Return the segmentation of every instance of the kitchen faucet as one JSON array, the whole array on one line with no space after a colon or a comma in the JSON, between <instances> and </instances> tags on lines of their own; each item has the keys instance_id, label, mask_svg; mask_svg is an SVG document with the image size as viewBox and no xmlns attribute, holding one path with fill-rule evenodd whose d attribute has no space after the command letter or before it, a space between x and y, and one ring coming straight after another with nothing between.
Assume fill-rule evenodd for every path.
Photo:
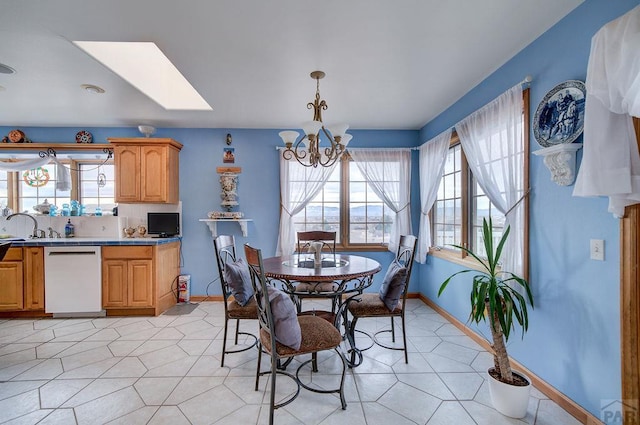
<instances>
[{"instance_id":1,"label":"kitchen faucet","mask_svg":"<svg viewBox=\"0 0 640 425\"><path fill-rule=\"evenodd\" d=\"M24 213L15 213L6 217L7 221L11 220L14 216L18 216L18 215L27 217L31 219L34 223L33 232L30 238L38 238L45 237L45 233L44 230L42 230L38 229L38 223L37 221L32 215Z\"/></svg>"},{"instance_id":2,"label":"kitchen faucet","mask_svg":"<svg viewBox=\"0 0 640 425\"><path fill-rule=\"evenodd\" d=\"M61 236L61 234L57 231L52 228L53 227L48 227L49 233L48 237L51 238L60 238Z\"/></svg>"}]
</instances>

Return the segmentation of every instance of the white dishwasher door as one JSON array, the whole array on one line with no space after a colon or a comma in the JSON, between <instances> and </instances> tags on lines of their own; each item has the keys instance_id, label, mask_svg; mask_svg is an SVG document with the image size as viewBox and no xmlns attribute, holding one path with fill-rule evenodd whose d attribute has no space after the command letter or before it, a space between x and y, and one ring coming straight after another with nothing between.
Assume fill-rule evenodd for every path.
<instances>
[{"instance_id":1,"label":"white dishwasher door","mask_svg":"<svg viewBox=\"0 0 640 425\"><path fill-rule=\"evenodd\" d=\"M105 315L102 309L101 280L101 246L53 246L44 248L45 260L45 313L58 313L84 315Z\"/></svg>"}]
</instances>

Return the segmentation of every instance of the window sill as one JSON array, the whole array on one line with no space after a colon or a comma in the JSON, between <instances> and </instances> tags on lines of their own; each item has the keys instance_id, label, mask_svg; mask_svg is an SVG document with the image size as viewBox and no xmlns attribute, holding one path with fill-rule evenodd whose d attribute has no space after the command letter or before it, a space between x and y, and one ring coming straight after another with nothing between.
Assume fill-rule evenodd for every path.
<instances>
[{"instance_id":1,"label":"window sill","mask_svg":"<svg viewBox=\"0 0 640 425\"><path fill-rule=\"evenodd\" d=\"M388 245L368 245L370 246L362 245L353 245L351 246L336 246L336 251L339 252L383 252L388 251Z\"/></svg>"},{"instance_id":2,"label":"window sill","mask_svg":"<svg viewBox=\"0 0 640 425\"><path fill-rule=\"evenodd\" d=\"M485 268L476 260L472 257L469 256L463 257L461 252L445 249L436 249L432 247L429 251L429 255L447 261L463 266L467 268L481 271L485 271Z\"/></svg>"}]
</instances>

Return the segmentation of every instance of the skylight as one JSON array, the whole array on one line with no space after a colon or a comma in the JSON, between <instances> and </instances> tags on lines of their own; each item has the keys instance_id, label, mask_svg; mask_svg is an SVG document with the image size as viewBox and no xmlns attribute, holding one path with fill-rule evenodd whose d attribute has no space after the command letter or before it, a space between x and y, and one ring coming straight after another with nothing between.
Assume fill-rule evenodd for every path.
<instances>
[{"instance_id":1,"label":"skylight","mask_svg":"<svg viewBox=\"0 0 640 425\"><path fill-rule=\"evenodd\" d=\"M180 72L153 42L116 42L74 41L73 43L121 77L167 110L212 110L211 106L207 103Z\"/></svg>"}]
</instances>

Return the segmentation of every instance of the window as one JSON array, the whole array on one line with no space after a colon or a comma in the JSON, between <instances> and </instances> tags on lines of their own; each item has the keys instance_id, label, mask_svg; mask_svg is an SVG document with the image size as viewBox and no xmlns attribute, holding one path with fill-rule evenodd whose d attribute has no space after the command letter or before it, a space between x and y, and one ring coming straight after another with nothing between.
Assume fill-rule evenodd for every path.
<instances>
[{"instance_id":1,"label":"window","mask_svg":"<svg viewBox=\"0 0 640 425\"><path fill-rule=\"evenodd\" d=\"M111 209L115 204L115 174L113 164L106 164L102 165L102 162L95 163L83 162L77 164L79 171L79 188L80 194L79 198L81 203L89 207L88 211L91 212L97 207Z\"/></svg>"},{"instance_id":2,"label":"window","mask_svg":"<svg viewBox=\"0 0 640 425\"><path fill-rule=\"evenodd\" d=\"M487 195L482 190L471 174L471 184L474 190L470 193L471 199L471 216L469 245L473 251L480 254L482 258L486 258L486 253L484 249L483 238L483 220L491 218L493 227L493 238L496 245L502 234L504 228L505 220L504 216L489 199Z\"/></svg>"},{"instance_id":3,"label":"window","mask_svg":"<svg viewBox=\"0 0 640 425\"><path fill-rule=\"evenodd\" d=\"M438 191L437 197L432 214L433 218L433 238L435 246L446 247L456 250L450 245L455 244L460 245L463 240L462 236L466 226L463 227L463 200L462 193L463 171L465 176L467 175L466 164L462 163L463 157L459 141L449 149Z\"/></svg>"},{"instance_id":4,"label":"window","mask_svg":"<svg viewBox=\"0 0 640 425\"><path fill-rule=\"evenodd\" d=\"M356 164L345 154L339 164L334 170L322 189L309 204L293 217L295 231L312 230L336 231L337 235L336 243L343 249L356 250L360 248L368 249L375 248L386 249L386 244L390 243L390 232L395 214L387 207L383 201L372 189L371 184L367 182ZM398 177L394 177L394 172L383 183L387 185L399 185Z\"/></svg>"},{"instance_id":5,"label":"window","mask_svg":"<svg viewBox=\"0 0 640 425\"><path fill-rule=\"evenodd\" d=\"M436 199L431 214L433 244L437 249L431 250L431 254L451 261L465 263L469 261L463 251L453 248L451 244L468 247L475 252L484 256L482 238L482 223L484 218L491 218L493 222L495 241L499 239L504 228L505 218L482 190L468 167L464 152L461 147L459 138L455 130L451 137L451 142ZM517 129L522 131L524 136L524 151L512 154L516 161L522 161L525 172L523 190L517 193L523 198L525 223L524 240L524 259L528 258L528 214L528 199L525 195L528 189L527 169L528 171L529 133L527 124L529 119L528 102L529 90L524 90L523 95L523 107L522 122L517 123ZM490 149L488 155L490 159L488 167L493 172L500 173L499 167L490 168L492 164L508 157L499 149Z\"/></svg>"},{"instance_id":6,"label":"window","mask_svg":"<svg viewBox=\"0 0 640 425\"><path fill-rule=\"evenodd\" d=\"M351 245L375 245L388 244L390 240L390 228L393 222L394 214L378 195L373 191L371 186L366 180L358 167L353 161L349 161L348 166L348 188L346 192L349 199L344 201L348 207L349 241ZM389 185L399 185L399 181L393 176L397 173L392 173L382 184Z\"/></svg>"},{"instance_id":7,"label":"window","mask_svg":"<svg viewBox=\"0 0 640 425\"><path fill-rule=\"evenodd\" d=\"M114 164L110 162L103 164L99 160L82 160L62 161L65 166L71 168L71 190L59 190L56 186L58 179L56 164L51 163L35 169L19 172L0 171L0 206L8 206L16 211L34 212L33 207L45 201L57 205L60 210L63 203L70 203L70 199L77 199L82 204L88 206L87 212L91 213L96 206L111 208L114 204Z\"/></svg>"},{"instance_id":8,"label":"window","mask_svg":"<svg viewBox=\"0 0 640 425\"><path fill-rule=\"evenodd\" d=\"M23 211L34 212L33 207L46 201L51 204L57 205L61 207L63 203L70 203L70 190L62 191L57 189L56 184L58 180L57 167L53 162L38 168L16 173L18 178L19 211Z\"/></svg>"},{"instance_id":9,"label":"window","mask_svg":"<svg viewBox=\"0 0 640 425\"><path fill-rule=\"evenodd\" d=\"M317 195L309 202L305 208L293 217L295 230L296 232L303 231L319 230L336 232L336 245L341 243L341 213L340 205L341 167L337 166L334 170L325 184ZM292 185L304 185L304 181L292 181ZM294 163L290 164L294 166L298 166Z\"/></svg>"},{"instance_id":10,"label":"window","mask_svg":"<svg viewBox=\"0 0 640 425\"><path fill-rule=\"evenodd\" d=\"M0 169L0 207L3 208L9 205L9 198L8 194L9 190L9 173Z\"/></svg>"}]
</instances>

